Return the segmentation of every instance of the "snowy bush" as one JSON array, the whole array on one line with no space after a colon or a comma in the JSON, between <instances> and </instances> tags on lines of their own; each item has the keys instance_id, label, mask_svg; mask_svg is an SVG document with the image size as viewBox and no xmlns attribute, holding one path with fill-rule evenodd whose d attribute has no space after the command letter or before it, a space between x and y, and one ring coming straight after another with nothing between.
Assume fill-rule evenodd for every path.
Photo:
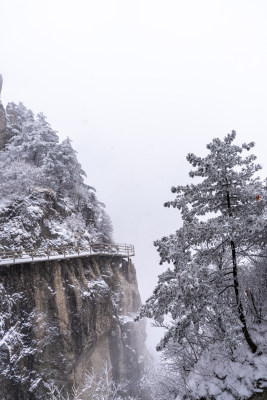
<instances>
[{"instance_id":1,"label":"snowy bush","mask_svg":"<svg viewBox=\"0 0 267 400\"><path fill-rule=\"evenodd\" d=\"M112 376L112 369L108 365L106 361L102 366L101 370L97 374L95 371L87 372L84 384L82 385L81 389L77 389L74 385L71 391L71 394L63 395L64 388L60 389L53 383L45 384L46 389L50 400L96 400L137 400L139 399L127 396L127 382L123 382L119 383L115 382Z\"/></svg>"}]
</instances>

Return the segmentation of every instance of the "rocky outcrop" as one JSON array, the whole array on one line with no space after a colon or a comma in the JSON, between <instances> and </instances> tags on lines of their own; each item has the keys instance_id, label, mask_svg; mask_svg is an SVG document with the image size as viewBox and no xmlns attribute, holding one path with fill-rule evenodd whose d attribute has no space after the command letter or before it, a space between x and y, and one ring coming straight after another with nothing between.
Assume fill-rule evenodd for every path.
<instances>
[{"instance_id":1,"label":"rocky outcrop","mask_svg":"<svg viewBox=\"0 0 267 400\"><path fill-rule=\"evenodd\" d=\"M263 392L256 393L248 400L267 400L267 388L265 388L264 387Z\"/></svg>"},{"instance_id":2,"label":"rocky outcrop","mask_svg":"<svg viewBox=\"0 0 267 400\"><path fill-rule=\"evenodd\" d=\"M0 333L0 400L41 400L48 399L45 384L54 382L58 387L63 388L63 393L71 393L71 386L81 387L85 378L86 371L99 370L105 360L112 368L113 378L118 381L126 380L130 381L128 395L138 395L142 399L142 391L138 385L144 369L145 345L145 328L143 323L136 323L132 321L140 306L140 298L137 285L135 269L132 263L118 256L114 257L95 257L82 258L5 266L0 266L0 292L1 302Z\"/></svg>"},{"instance_id":3,"label":"rocky outcrop","mask_svg":"<svg viewBox=\"0 0 267 400\"><path fill-rule=\"evenodd\" d=\"M21 248L27 249L36 247L37 248L57 247L74 244L74 238L75 232L70 236L69 222L76 217L72 208L68 206L62 197L56 196L52 189L36 188L24 197L9 203L0 209L0 221L2 228L0 232L0 249L5 248L10 249L13 247L18 249ZM85 204L84 209L88 211Z\"/></svg>"},{"instance_id":4,"label":"rocky outcrop","mask_svg":"<svg viewBox=\"0 0 267 400\"><path fill-rule=\"evenodd\" d=\"M1 99L0 102L0 150L2 150L4 148L6 139L6 119L5 110L2 104ZM2 75L0 73L0 96L1 98L1 94L3 81Z\"/></svg>"},{"instance_id":5,"label":"rocky outcrop","mask_svg":"<svg viewBox=\"0 0 267 400\"><path fill-rule=\"evenodd\" d=\"M0 149L1 151L4 147L6 142L6 117L5 110L2 104L1 99L0 102Z\"/></svg>"}]
</instances>

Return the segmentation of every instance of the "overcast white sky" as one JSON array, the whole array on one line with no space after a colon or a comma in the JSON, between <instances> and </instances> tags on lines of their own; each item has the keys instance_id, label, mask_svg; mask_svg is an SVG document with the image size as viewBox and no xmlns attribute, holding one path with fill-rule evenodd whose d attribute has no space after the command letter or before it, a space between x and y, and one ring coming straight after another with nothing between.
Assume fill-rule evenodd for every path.
<instances>
[{"instance_id":1,"label":"overcast white sky","mask_svg":"<svg viewBox=\"0 0 267 400\"><path fill-rule=\"evenodd\" d=\"M158 275L165 268L157 265L159 260L152 241L172 232L181 225L177 211L163 208L163 202L172 199L170 186L189 183L189 166L185 158L188 151L204 156L206 144L216 137L223 137L234 128L237 132L237 142L256 141L255 153L264 168L262 176L266 176L267 108L267 2L262 0L115 0L0 0L0 71L4 79L2 98L4 105L9 101L21 101L35 112L42 111L62 140L68 135L72 140L80 161L87 174L88 183L96 187L99 199L105 203L113 222L115 241L136 244L135 262L142 299L147 299L156 283Z\"/></svg>"}]
</instances>

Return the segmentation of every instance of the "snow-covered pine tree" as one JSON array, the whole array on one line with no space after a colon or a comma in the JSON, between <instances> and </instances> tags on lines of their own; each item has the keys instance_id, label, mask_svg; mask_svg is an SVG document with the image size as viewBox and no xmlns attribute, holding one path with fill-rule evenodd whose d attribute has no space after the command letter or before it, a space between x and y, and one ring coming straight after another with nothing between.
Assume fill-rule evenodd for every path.
<instances>
[{"instance_id":1,"label":"snow-covered pine tree","mask_svg":"<svg viewBox=\"0 0 267 400\"><path fill-rule=\"evenodd\" d=\"M252 155L242 158L242 152L251 150L255 143L243 144L241 147L233 144L236 135L234 131L222 140L216 138L207 146L209 154L202 158L190 153L186 158L195 169L188 174L193 178L198 177L203 179L200 183L183 186L172 187L172 192L177 194L175 200L166 202L165 206L179 208L184 225L176 233L155 242L156 246L161 258L161 262L172 262L174 266L159 276L159 282L153 293L141 310L140 317L154 318L156 323L166 328L166 333L157 349L162 349L174 343L178 344L176 361L179 360L182 371L190 371L197 362L204 350L217 341L219 343L224 342L230 353L244 340L253 354L259 351L257 339L249 329L253 319L249 306L252 296L248 297L247 283L249 275L253 273L254 263L250 260L259 258L266 243L266 222L264 216L266 205L266 187L258 178L254 178L254 173L260 169L259 165L254 163L256 157ZM255 285L251 290L258 291ZM255 303L254 311L259 306ZM260 316L259 309L256 314Z\"/></svg>"},{"instance_id":2,"label":"snow-covered pine tree","mask_svg":"<svg viewBox=\"0 0 267 400\"><path fill-rule=\"evenodd\" d=\"M0 246L8 248L22 246L55 246L79 243L83 241L93 241L103 239L110 242L112 234L112 227L111 222L105 211L105 205L97 200L95 189L84 182L85 174L81 167L69 138L60 143L57 134L50 126L42 113L36 116L22 104L9 103L6 109L7 123L7 142L4 150L0 151L0 192L1 198L0 213L5 216L2 221L2 231L0 235Z\"/></svg>"},{"instance_id":3,"label":"snow-covered pine tree","mask_svg":"<svg viewBox=\"0 0 267 400\"><path fill-rule=\"evenodd\" d=\"M59 191L61 193L66 193L66 192L70 195L75 196L75 194L79 189L79 187L83 187L83 176L86 176L85 172L82 169L80 164L77 159L76 153L71 146L71 142L69 138L67 138L61 143L51 148L43 162L43 167L44 175L47 177L48 183L55 191Z\"/></svg>"}]
</instances>

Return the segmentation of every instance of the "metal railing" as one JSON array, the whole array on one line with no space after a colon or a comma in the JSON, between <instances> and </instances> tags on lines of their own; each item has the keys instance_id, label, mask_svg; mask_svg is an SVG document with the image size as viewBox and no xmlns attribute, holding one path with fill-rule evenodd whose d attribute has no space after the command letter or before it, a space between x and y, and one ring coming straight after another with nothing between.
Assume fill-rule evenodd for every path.
<instances>
[{"instance_id":1,"label":"metal railing","mask_svg":"<svg viewBox=\"0 0 267 400\"><path fill-rule=\"evenodd\" d=\"M135 255L134 246L129 244L105 243L98 242L94 243L89 243L85 245L79 245L54 247L40 248L6 250L0 252L0 264L10 264L32 262L38 262L48 260L54 260L67 258L86 257L93 255L105 255L112 256L131 257Z\"/></svg>"}]
</instances>

